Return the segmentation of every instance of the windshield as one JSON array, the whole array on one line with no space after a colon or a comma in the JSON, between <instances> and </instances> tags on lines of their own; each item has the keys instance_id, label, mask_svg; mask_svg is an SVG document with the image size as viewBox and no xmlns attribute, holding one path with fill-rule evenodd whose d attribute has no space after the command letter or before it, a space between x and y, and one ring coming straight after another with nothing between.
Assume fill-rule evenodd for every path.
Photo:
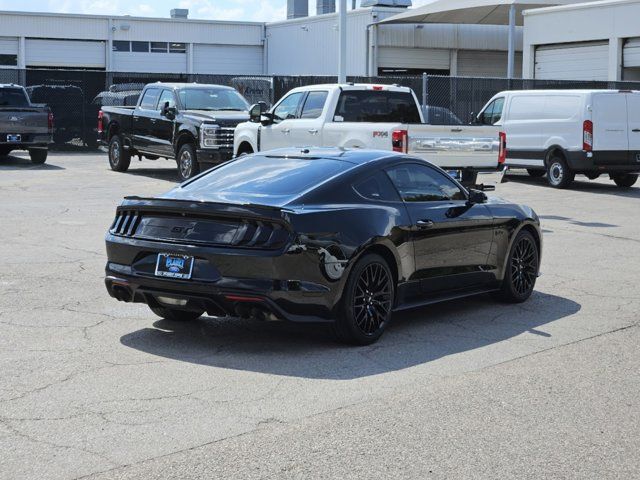
<instances>
[{"instance_id":1,"label":"windshield","mask_svg":"<svg viewBox=\"0 0 640 480\"><path fill-rule=\"evenodd\" d=\"M318 158L308 159L303 158L269 157L258 155L251 155L229 162L178 188L179 196L222 202L272 204L284 203L313 187L353 167L352 163L331 159Z\"/></svg>"},{"instance_id":2,"label":"windshield","mask_svg":"<svg viewBox=\"0 0 640 480\"><path fill-rule=\"evenodd\" d=\"M179 90L178 94L180 98L180 102L185 110L230 111L247 111L249 107L248 103L239 93L232 89L212 88L190 88Z\"/></svg>"},{"instance_id":3,"label":"windshield","mask_svg":"<svg viewBox=\"0 0 640 480\"><path fill-rule=\"evenodd\" d=\"M27 98L25 94L22 89L12 88L5 88L0 90L0 107L26 107L30 106Z\"/></svg>"}]
</instances>

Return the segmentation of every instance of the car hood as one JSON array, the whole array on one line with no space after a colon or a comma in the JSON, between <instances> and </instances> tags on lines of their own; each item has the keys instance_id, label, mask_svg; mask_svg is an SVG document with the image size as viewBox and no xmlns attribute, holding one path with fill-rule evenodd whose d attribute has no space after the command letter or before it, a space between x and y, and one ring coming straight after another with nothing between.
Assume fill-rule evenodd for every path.
<instances>
[{"instance_id":1,"label":"car hood","mask_svg":"<svg viewBox=\"0 0 640 480\"><path fill-rule=\"evenodd\" d=\"M192 110L183 112L183 117L196 121L203 122L217 122L221 124L230 124L235 125L241 122L247 121L249 118L249 114L245 111L241 112L229 111L213 111Z\"/></svg>"}]
</instances>

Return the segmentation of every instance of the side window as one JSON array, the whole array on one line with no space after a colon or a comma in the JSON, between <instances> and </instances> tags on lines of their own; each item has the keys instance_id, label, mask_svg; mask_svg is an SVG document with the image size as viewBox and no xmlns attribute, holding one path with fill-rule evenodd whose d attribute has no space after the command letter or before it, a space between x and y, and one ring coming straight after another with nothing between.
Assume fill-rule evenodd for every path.
<instances>
[{"instance_id":1,"label":"side window","mask_svg":"<svg viewBox=\"0 0 640 480\"><path fill-rule=\"evenodd\" d=\"M167 106L172 107L176 107L176 104L175 97L172 91L168 90L163 90L159 100L158 103L158 109L160 110L164 108L165 103L166 103L170 104Z\"/></svg>"},{"instance_id":2,"label":"side window","mask_svg":"<svg viewBox=\"0 0 640 480\"><path fill-rule=\"evenodd\" d=\"M463 200L467 199L464 193L450 178L434 169L427 166L415 164L403 164L387 170L388 175L400 194L403 200L407 202L445 201L452 200Z\"/></svg>"},{"instance_id":3,"label":"side window","mask_svg":"<svg viewBox=\"0 0 640 480\"><path fill-rule=\"evenodd\" d=\"M299 104L304 94L303 92L298 92L290 95L284 98L278 105L273 112L274 116L275 123L288 119L296 118L297 113Z\"/></svg>"},{"instance_id":4,"label":"side window","mask_svg":"<svg viewBox=\"0 0 640 480\"><path fill-rule=\"evenodd\" d=\"M502 117L502 112L504 104L504 96L496 99L488 105L484 111L480 115L479 120L481 124L486 125L493 125L498 122L499 122Z\"/></svg>"},{"instance_id":5,"label":"side window","mask_svg":"<svg viewBox=\"0 0 640 480\"><path fill-rule=\"evenodd\" d=\"M367 199L382 201L399 201L400 199L396 190L391 183L388 176L382 171L377 173L354 185L354 188L358 194Z\"/></svg>"},{"instance_id":6,"label":"side window","mask_svg":"<svg viewBox=\"0 0 640 480\"><path fill-rule=\"evenodd\" d=\"M312 119L319 118L322 113L328 94L328 92L324 91L311 91L308 95L303 107L300 119L301 118Z\"/></svg>"},{"instance_id":7,"label":"side window","mask_svg":"<svg viewBox=\"0 0 640 480\"><path fill-rule=\"evenodd\" d=\"M151 110L155 110L157 103L159 93L159 89L155 88L150 88L145 91L140 104L141 109Z\"/></svg>"}]
</instances>

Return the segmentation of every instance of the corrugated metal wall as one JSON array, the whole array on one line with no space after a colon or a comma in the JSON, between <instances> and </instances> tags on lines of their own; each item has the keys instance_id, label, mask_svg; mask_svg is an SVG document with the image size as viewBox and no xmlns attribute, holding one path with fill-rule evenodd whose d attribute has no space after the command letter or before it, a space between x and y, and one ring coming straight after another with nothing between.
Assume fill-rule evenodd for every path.
<instances>
[{"instance_id":1,"label":"corrugated metal wall","mask_svg":"<svg viewBox=\"0 0 640 480\"><path fill-rule=\"evenodd\" d=\"M586 43L549 45L537 48L535 54L535 78L544 79L579 80L608 80L608 55L609 49L608 42L584 42Z\"/></svg>"},{"instance_id":2,"label":"corrugated metal wall","mask_svg":"<svg viewBox=\"0 0 640 480\"><path fill-rule=\"evenodd\" d=\"M39 66L43 67L58 66L88 68L105 68L106 62L106 53L105 42L97 41L58 40L26 39L26 66L31 67Z\"/></svg>"},{"instance_id":3,"label":"corrugated metal wall","mask_svg":"<svg viewBox=\"0 0 640 480\"><path fill-rule=\"evenodd\" d=\"M488 51L466 50L459 50L457 56L457 75L467 77L471 76L505 78L507 73L507 53L503 51ZM515 78L521 78L522 68L522 52L517 52L515 58L515 64L514 68Z\"/></svg>"},{"instance_id":4,"label":"corrugated metal wall","mask_svg":"<svg viewBox=\"0 0 640 480\"><path fill-rule=\"evenodd\" d=\"M378 55L378 66L382 68L402 68L413 69L436 70L450 70L450 50L444 49L411 48L401 47L380 47Z\"/></svg>"},{"instance_id":5,"label":"corrugated metal wall","mask_svg":"<svg viewBox=\"0 0 640 480\"><path fill-rule=\"evenodd\" d=\"M0 54L17 55L19 46L18 45L18 38L0 38Z\"/></svg>"}]
</instances>

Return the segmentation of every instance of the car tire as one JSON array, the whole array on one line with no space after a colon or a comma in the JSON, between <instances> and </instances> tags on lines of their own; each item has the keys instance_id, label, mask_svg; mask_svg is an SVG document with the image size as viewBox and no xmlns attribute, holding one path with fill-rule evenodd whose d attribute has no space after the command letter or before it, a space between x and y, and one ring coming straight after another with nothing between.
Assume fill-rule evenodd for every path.
<instances>
[{"instance_id":1,"label":"car tire","mask_svg":"<svg viewBox=\"0 0 640 480\"><path fill-rule=\"evenodd\" d=\"M556 155L550 158L547 163L547 168L546 172L549 185L555 188L562 189L569 187L575 178L575 174L568 165L564 158Z\"/></svg>"},{"instance_id":2,"label":"car tire","mask_svg":"<svg viewBox=\"0 0 640 480\"><path fill-rule=\"evenodd\" d=\"M131 160L131 156L129 152L124 149L123 140L120 134L116 134L111 139L109 143L108 153L109 163L112 170L119 172L124 172L128 170Z\"/></svg>"},{"instance_id":3,"label":"car tire","mask_svg":"<svg viewBox=\"0 0 640 480\"><path fill-rule=\"evenodd\" d=\"M183 310L161 307L150 306L151 311L158 316L167 320L183 322L196 320L204 314L204 311L197 311Z\"/></svg>"},{"instance_id":4,"label":"car tire","mask_svg":"<svg viewBox=\"0 0 640 480\"><path fill-rule=\"evenodd\" d=\"M637 182L639 175L637 174L617 174L611 176L612 179L618 187L624 188L628 188L632 186Z\"/></svg>"},{"instance_id":5,"label":"car tire","mask_svg":"<svg viewBox=\"0 0 640 480\"><path fill-rule=\"evenodd\" d=\"M528 175L534 178L539 178L543 177L546 173L546 171L545 170L533 169L527 169L527 171Z\"/></svg>"},{"instance_id":6,"label":"car tire","mask_svg":"<svg viewBox=\"0 0 640 480\"><path fill-rule=\"evenodd\" d=\"M178 174L181 181L185 181L200 173L200 168L197 159L194 147L190 144L184 144L179 149L177 157L177 162Z\"/></svg>"},{"instance_id":7,"label":"car tire","mask_svg":"<svg viewBox=\"0 0 640 480\"><path fill-rule=\"evenodd\" d=\"M36 149L30 149L28 150L32 164L45 164L48 154L48 150L43 148L38 148Z\"/></svg>"},{"instance_id":8,"label":"car tire","mask_svg":"<svg viewBox=\"0 0 640 480\"><path fill-rule=\"evenodd\" d=\"M521 303L528 299L532 293L536 282L539 265L539 252L537 244L532 234L527 231L520 231L513 242L508 257L501 289L497 292L496 297L500 300L509 303Z\"/></svg>"},{"instance_id":9,"label":"car tire","mask_svg":"<svg viewBox=\"0 0 640 480\"><path fill-rule=\"evenodd\" d=\"M339 313L333 325L334 333L339 341L354 345L369 345L378 340L390 323L394 303L395 291L394 278L388 264L381 256L374 254L367 254L358 261L350 272L339 308Z\"/></svg>"}]
</instances>

